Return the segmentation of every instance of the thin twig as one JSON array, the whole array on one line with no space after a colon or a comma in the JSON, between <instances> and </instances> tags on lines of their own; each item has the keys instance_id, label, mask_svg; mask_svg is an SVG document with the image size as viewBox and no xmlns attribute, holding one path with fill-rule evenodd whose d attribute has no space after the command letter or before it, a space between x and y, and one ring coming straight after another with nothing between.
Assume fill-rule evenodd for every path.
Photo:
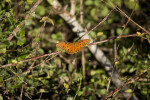
<instances>
[{"instance_id":1,"label":"thin twig","mask_svg":"<svg viewBox=\"0 0 150 100\"><path fill-rule=\"evenodd\" d=\"M70 0L71 4L71 8L70 13L71 15L75 15L75 10L76 4L76 0Z\"/></svg>"},{"instance_id":2,"label":"thin twig","mask_svg":"<svg viewBox=\"0 0 150 100\"><path fill-rule=\"evenodd\" d=\"M125 13L118 7L116 7L117 11L118 11L127 18L133 23L143 30L144 32L145 30L146 34L149 34L150 36L150 32L148 31L144 28L135 22Z\"/></svg>"},{"instance_id":3,"label":"thin twig","mask_svg":"<svg viewBox=\"0 0 150 100\"><path fill-rule=\"evenodd\" d=\"M133 9L129 17L131 18L132 15L135 9L137 1L136 3L136 0L135 0L135 4ZM130 21L130 19L128 19L128 20L123 28L122 33L121 31L121 35L125 29L127 25Z\"/></svg>"},{"instance_id":4,"label":"thin twig","mask_svg":"<svg viewBox=\"0 0 150 100\"><path fill-rule=\"evenodd\" d=\"M84 49L82 49L82 70L83 76L83 80L84 82L86 78L85 71L86 73L85 68L85 60Z\"/></svg>"},{"instance_id":5,"label":"thin twig","mask_svg":"<svg viewBox=\"0 0 150 100\"><path fill-rule=\"evenodd\" d=\"M135 34L131 34L129 35L123 35L112 37L108 39L97 42L88 44L87 46L99 44L99 43L103 43L108 42L108 41L117 39L130 37L135 37L139 35Z\"/></svg>"},{"instance_id":6,"label":"thin twig","mask_svg":"<svg viewBox=\"0 0 150 100\"><path fill-rule=\"evenodd\" d=\"M45 61L51 60L51 59L55 58L59 54L57 53L54 56L49 59L48 59L48 57L44 61L39 64L38 65L34 66L31 68L31 67L29 68L25 71L23 73L18 73L18 74L16 74L16 75L0 82L0 83L2 82L8 81L16 77L26 73L33 69L35 69L36 67L44 63ZM48 54L47 55L48 56ZM48 59L48 60L47 59Z\"/></svg>"},{"instance_id":7,"label":"thin twig","mask_svg":"<svg viewBox=\"0 0 150 100\"><path fill-rule=\"evenodd\" d=\"M22 63L30 61L41 58L52 55L59 54L61 52L57 51L49 54L46 54L39 56L34 57L23 60L20 61L15 64L13 63L0 66L0 70L2 68L10 67L8 66L14 66L19 63Z\"/></svg>"},{"instance_id":8,"label":"thin twig","mask_svg":"<svg viewBox=\"0 0 150 100\"><path fill-rule=\"evenodd\" d=\"M80 0L80 21L82 25L84 20L84 15L83 8L84 8L83 4L83 0Z\"/></svg>"},{"instance_id":9,"label":"thin twig","mask_svg":"<svg viewBox=\"0 0 150 100\"><path fill-rule=\"evenodd\" d=\"M102 21L101 21L94 27L89 31L85 33L85 34L80 37L80 38L84 37L84 36L89 34L91 32L97 28L99 27L97 26L99 26L106 21L109 16L115 9L112 9Z\"/></svg>"},{"instance_id":10,"label":"thin twig","mask_svg":"<svg viewBox=\"0 0 150 100\"><path fill-rule=\"evenodd\" d=\"M150 32L135 22L125 13L121 10L118 6L114 7L112 5L108 5L114 8L116 8L116 12L117 11L126 17L126 18L137 26L145 32L147 32L145 33L150 35ZM103 0L103 2L107 3L106 2L106 1ZM112 3L115 5L116 5L113 1Z\"/></svg>"},{"instance_id":11,"label":"thin twig","mask_svg":"<svg viewBox=\"0 0 150 100\"><path fill-rule=\"evenodd\" d=\"M16 25L18 26L13 30L12 34L9 35L9 38L8 36L6 40L10 41L21 29L24 25L25 23L25 21L23 21L18 24L20 25ZM29 19L30 18L32 13L35 12L35 11L38 6L43 0L38 0L30 10L30 13L25 16L25 20Z\"/></svg>"},{"instance_id":12,"label":"thin twig","mask_svg":"<svg viewBox=\"0 0 150 100\"><path fill-rule=\"evenodd\" d=\"M114 91L106 96L104 99L105 100L106 100L116 93L118 92L123 88L134 81L137 81L144 76L148 75L147 74L147 72L146 74L147 70L144 70L143 72L138 75L136 75L131 78L127 81L119 88Z\"/></svg>"}]
</instances>

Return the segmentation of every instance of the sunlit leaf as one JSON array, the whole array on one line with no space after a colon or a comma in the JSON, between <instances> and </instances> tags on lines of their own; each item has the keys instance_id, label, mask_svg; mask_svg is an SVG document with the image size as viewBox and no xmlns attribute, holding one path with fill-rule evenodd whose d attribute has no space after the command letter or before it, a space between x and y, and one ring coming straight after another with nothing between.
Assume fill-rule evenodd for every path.
<instances>
[{"instance_id":1,"label":"sunlit leaf","mask_svg":"<svg viewBox=\"0 0 150 100\"><path fill-rule=\"evenodd\" d=\"M140 32L136 32L139 37L141 34Z\"/></svg>"},{"instance_id":2,"label":"sunlit leaf","mask_svg":"<svg viewBox=\"0 0 150 100\"><path fill-rule=\"evenodd\" d=\"M51 23L54 27L54 21L50 18L48 18L48 21L51 22Z\"/></svg>"},{"instance_id":3,"label":"sunlit leaf","mask_svg":"<svg viewBox=\"0 0 150 100\"><path fill-rule=\"evenodd\" d=\"M32 4L33 2L33 0L27 0L28 5L29 4Z\"/></svg>"},{"instance_id":4,"label":"sunlit leaf","mask_svg":"<svg viewBox=\"0 0 150 100\"><path fill-rule=\"evenodd\" d=\"M47 0L49 4L53 5L53 4L52 0Z\"/></svg>"},{"instance_id":5,"label":"sunlit leaf","mask_svg":"<svg viewBox=\"0 0 150 100\"><path fill-rule=\"evenodd\" d=\"M26 41L26 39L25 38L21 38L17 40L17 45L22 46Z\"/></svg>"},{"instance_id":6,"label":"sunlit leaf","mask_svg":"<svg viewBox=\"0 0 150 100\"><path fill-rule=\"evenodd\" d=\"M6 53L6 48L4 47L5 48L0 48L0 54L5 53Z\"/></svg>"},{"instance_id":7,"label":"sunlit leaf","mask_svg":"<svg viewBox=\"0 0 150 100\"><path fill-rule=\"evenodd\" d=\"M36 14L40 15L41 16L45 15L46 11L45 7L40 5L39 5L36 10Z\"/></svg>"},{"instance_id":8,"label":"sunlit leaf","mask_svg":"<svg viewBox=\"0 0 150 100\"><path fill-rule=\"evenodd\" d=\"M132 93L134 91L132 89L128 89L124 91L127 93Z\"/></svg>"},{"instance_id":9,"label":"sunlit leaf","mask_svg":"<svg viewBox=\"0 0 150 100\"><path fill-rule=\"evenodd\" d=\"M122 35L122 29L121 28L117 28L117 33L118 35Z\"/></svg>"},{"instance_id":10,"label":"sunlit leaf","mask_svg":"<svg viewBox=\"0 0 150 100\"><path fill-rule=\"evenodd\" d=\"M97 36L100 36L104 34L103 32L99 32L98 31Z\"/></svg>"}]
</instances>

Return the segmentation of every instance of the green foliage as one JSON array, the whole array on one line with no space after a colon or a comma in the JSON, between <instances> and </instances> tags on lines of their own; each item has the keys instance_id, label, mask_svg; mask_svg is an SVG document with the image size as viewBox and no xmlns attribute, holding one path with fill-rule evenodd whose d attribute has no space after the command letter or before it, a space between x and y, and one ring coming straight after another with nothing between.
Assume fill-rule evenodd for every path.
<instances>
[{"instance_id":1,"label":"green foliage","mask_svg":"<svg viewBox=\"0 0 150 100\"><path fill-rule=\"evenodd\" d=\"M52 5L53 4L52 0L47 0L48 3Z\"/></svg>"},{"instance_id":2,"label":"green foliage","mask_svg":"<svg viewBox=\"0 0 150 100\"><path fill-rule=\"evenodd\" d=\"M33 2L33 0L27 0L28 5L29 4L32 4Z\"/></svg>"},{"instance_id":3,"label":"green foliage","mask_svg":"<svg viewBox=\"0 0 150 100\"><path fill-rule=\"evenodd\" d=\"M40 15L41 16L45 15L45 13L46 11L44 6L41 6L39 5L36 10L36 14Z\"/></svg>"},{"instance_id":4,"label":"green foliage","mask_svg":"<svg viewBox=\"0 0 150 100\"><path fill-rule=\"evenodd\" d=\"M1 44L0 47L0 55L2 53L6 53L6 49L7 45L5 44Z\"/></svg>"},{"instance_id":5,"label":"green foliage","mask_svg":"<svg viewBox=\"0 0 150 100\"><path fill-rule=\"evenodd\" d=\"M25 35L25 31L23 30L19 32L18 33L16 37L18 40L17 41L17 45L21 46L26 42Z\"/></svg>"},{"instance_id":6,"label":"green foliage","mask_svg":"<svg viewBox=\"0 0 150 100\"><path fill-rule=\"evenodd\" d=\"M85 76L83 76L82 69L82 62L81 51L76 54L71 55L64 53L57 55L48 56L43 58L42 57L37 59L36 57L49 53L53 53L57 51L56 46L56 41L71 41L78 40L77 36L72 31L70 26L60 17L56 13L60 14L64 11L56 12L51 6L53 5L52 0L43 1L38 7L35 12L29 12L33 5L38 0L13 0L2 0L0 7L0 56L0 74L0 99L8 98L12 98L17 99L22 95L23 99L65 99L63 100L70 99L79 100L83 99L91 100L100 99L108 94L106 90L107 89L110 77L99 62L96 61L93 54L91 54L89 50L85 48ZM141 100L148 99L150 94L148 82L150 74L150 49L149 45L150 41L150 36L146 34L140 30L135 29L135 25L130 21L126 27L125 25L128 19L127 19L122 15L115 10L107 19L101 26L94 30L89 34L94 40L95 42L107 39L111 37L122 35L127 35L137 33L138 37L123 38L116 40L117 48L117 52L116 61L114 64L114 54L113 50L114 44L114 40L109 41L105 43L98 44L102 49L107 56L115 66L115 68L118 72L121 80L125 82L132 76L140 74L143 70L147 69L148 75L142 77L140 81L133 81L128 85L131 89L124 91L128 93L133 93L138 96ZM84 22L83 26L87 26L88 30L97 25L109 12L113 8L117 5L121 8L125 7L127 14L131 13L134 7L134 0L121 1L119 0L110 0L103 2L99 0L84 0ZM136 6L134 10L135 10L131 17L135 21L142 26L147 27L149 26L147 15L149 11L148 8L144 8L143 4L138 1ZM80 21L80 5L77 1L75 17ZM114 84L110 84L109 91L111 94L116 88ZM123 98L120 92L111 99L121 99ZM70 4L69 0L59 2L64 6ZM15 36L10 40L6 39L12 34ZM15 34L14 29L20 28L20 31ZM28 19L24 17L28 14L32 16ZM26 23L23 27L18 23ZM145 16L140 19L139 16ZM70 5L69 5L67 10L70 9ZM1 68L2 65L5 68ZM135 90L133 87L135 84ZM123 26L125 28L123 31ZM6 67L9 63L10 65ZM4 82L2 81L7 80Z\"/></svg>"},{"instance_id":7,"label":"green foliage","mask_svg":"<svg viewBox=\"0 0 150 100\"><path fill-rule=\"evenodd\" d=\"M62 36L61 32L59 32L55 34L52 34L52 39L57 40L62 40Z\"/></svg>"}]
</instances>

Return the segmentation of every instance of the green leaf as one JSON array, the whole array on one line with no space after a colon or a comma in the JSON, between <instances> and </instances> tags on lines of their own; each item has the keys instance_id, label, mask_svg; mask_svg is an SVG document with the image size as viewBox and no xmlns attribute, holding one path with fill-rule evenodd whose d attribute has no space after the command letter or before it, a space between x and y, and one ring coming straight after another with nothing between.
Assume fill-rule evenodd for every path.
<instances>
[{"instance_id":1,"label":"green leaf","mask_svg":"<svg viewBox=\"0 0 150 100\"><path fill-rule=\"evenodd\" d=\"M106 7L106 6L102 8L101 14L104 16L106 16L108 13L109 12L108 7Z\"/></svg>"},{"instance_id":2,"label":"green leaf","mask_svg":"<svg viewBox=\"0 0 150 100\"><path fill-rule=\"evenodd\" d=\"M24 38L19 38L17 41L17 45L22 46L26 41L26 39Z\"/></svg>"},{"instance_id":3,"label":"green leaf","mask_svg":"<svg viewBox=\"0 0 150 100\"><path fill-rule=\"evenodd\" d=\"M147 73L148 71L148 76L150 76L150 68L148 68Z\"/></svg>"},{"instance_id":4,"label":"green leaf","mask_svg":"<svg viewBox=\"0 0 150 100\"><path fill-rule=\"evenodd\" d=\"M46 11L44 6L39 5L36 10L36 14L40 15L41 16L45 15Z\"/></svg>"},{"instance_id":5,"label":"green leaf","mask_svg":"<svg viewBox=\"0 0 150 100\"><path fill-rule=\"evenodd\" d=\"M150 54L147 55L149 59L150 61Z\"/></svg>"},{"instance_id":6,"label":"green leaf","mask_svg":"<svg viewBox=\"0 0 150 100\"><path fill-rule=\"evenodd\" d=\"M23 5L24 1L21 0L19 3L19 5Z\"/></svg>"},{"instance_id":7,"label":"green leaf","mask_svg":"<svg viewBox=\"0 0 150 100\"><path fill-rule=\"evenodd\" d=\"M132 89L128 89L124 91L127 93L132 93L133 92Z\"/></svg>"},{"instance_id":8,"label":"green leaf","mask_svg":"<svg viewBox=\"0 0 150 100\"><path fill-rule=\"evenodd\" d=\"M5 53L6 53L6 48L0 48L0 54Z\"/></svg>"},{"instance_id":9,"label":"green leaf","mask_svg":"<svg viewBox=\"0 0 150 100\"><path fill-rule=\"evenodd\" d=\"M20 37L25 37L25 30L24 30L20 32Z\"/></svg>"},{"instance_id":10,"label":"green leaf","mask_svg":"<svg viewBox=\"0 0 150 100\"><path fill-rule=\"evenodd\" d=\"M26 11L27 10L31 7L27 4L25 6Z\"/></svg>"},{"instance_id":11,"label":"green leaf","mask_svg":"<svg viewBox=\"0 0 150 100\"><path fill-rule=\"evenodd\" d=\"M16 37L19 38L25 37L25 30L22 30L18 32Z\"/></svg>"},{"instance_id":12,"label":"green leaf","mask_svg":"<svg viewBox=\"0 0 150 100\"><path fill-rule=\"evenodd\" d=\"M5 16L9 18L11 16L9 12L7 12L6 11Z\"/></svg>"},{"instance_id":13,"label":"green leaf","mask_svg":"<svg viewBox=\"0 0 150 100\"><path fill-rule=\"evenodd\" d=\"M129 28L126 28L123 33L125 34L129 34L130 30Z\"/></svg>"},{"instance_id":14,"label":"green leaf","mask_svg":"<svg viewBox=\"0 0 150 100\"><path fill-rule=\"evenodd\" d=\"M91 16L95 17L97 10L96 8L93 8L90 13L91 15Z\"/></svg>"},{"instance_id":15,"label":"green leaf","mask_svg":"<svg viewBox=\"0 0 150 100\"><path fill-rule=\"evenodd\" d=\"M8 46L5 44L1 44L0 47L0 49L5 48Z\"/></svg>"},{"instance_id":16,"label":"green leaf","mask_svg":"<svg viewBox=\"0 0 150 100\"><path fill-rule=\"evenodd\" d=\"M6 0L6 2L10 3L12 1L10 0Z\"/></svg>"},{"instance_id":17,"label":"green leaf","mask_svg":"<svg viewBox=\"0 0 150 100\"><path fill-rule=\"evenodd\" d=\"M128 50L124 47L123 46L123 51L125 55L128 53Z\"/></svg>"},{"instance_id":18,"label":"green leaf","mask_svg":"<svg viewBox=\"0 0 150 100\"><path fill-rule=\"evenodd\" d=\"M94 3L94 1L90 0L86 0L85 3L85 5L93 5Z\"/></svg>"},{"instance_id":19,"label":"green leaf","mask_svg":"<svg viewBox=\"0 0 150 100\"><path fill-rule=\"evenodd\" d=\"M91 70L90 76L91 75L92 76L96 74L96 71L95 70Z\"/></svg>"},{"instance_id":20,"label":"green leaf","mask_svg":"<svg viewBox=\"0 0 150 100\"><path fill-rule=\"evenodd\" d=\"M40 48L39 47L38 51L40 54L44 54L44 50Z\"/></svg>"},{"instance_id":21,"label":"green leaf","mask_svg":"<svg viewBox=\"0 0 150 100\"><path fill-rule=\"evenodd\" d=\"M39 92L42 93L47 93L49 92L44 89L40 89Z\"/></svg>"},{"instance_id":22,"label":"green leaf","mask_svg":"<svg viewBox=\"0 0 150 100\"><path fill-rule=\"evenodd\" d=\"M29 54L24 54L16 58L17 61L20 61L24 59L29 58ZM23 63L18 63L21 64Z\"/></svg>"},{"instance_id":23,"label":"green leaf","mask_svg":"<svg viewBox=\"0 0 150 100\"><path fill-rule=\"evenodd\" d=\"M150 36L148 35L146 35L147 40L150 45Z\"/></svg>"},{"instance_id":24,"label":"green leaf","mask_svg":"<svg viewBox=\"0 0 150 100\"><path fill-rule=\"evenodd\" d=\"M0 82L3 81L3 77L1 75L0 78Z\"/></svg>"},{"instance_id":25,"label":"green leaf","mask_svg":"<svg viewBox=\"0 0 150 100\"><path fill-rule=\"evenodd\" d=\"M52 34L52 39L57 40L62 40L62 33L61 32L57 32L59 33Z\"/></svg>"},{"instance_id":26,"label":"green leaf","mask_svg":"<svg viewBox=\"0 0 150 100\"><path fill-rule=\"evenodd\" d=\"M64 87L66 92L68 92L68 88L69 88L68 84L64 83Z\"/></svg>"},{"instance_id":27,"label":"green leaf","mask_svg":"<svg viewBox=\"0 0 150 100\"><path fill-rule=\"evenodd\" d=\"M129 71L129 73L133 73L136 69L137 68L132 67Z\"/></svg>"},{"instance_id":28,"label":"green leaf","mask_svg":"<svg viewBox=\"0 0 150 100\"><path fill-rule=\"evenodd\" d=\"M51 23L54 27L54 21L50 18L48 18L48 21L51 22Z\"/></svg>"},{"instance_id":29,"label":"green leaf","mask_svg":"<svg viewBox=\"0 0 150 100\"><path fill-rule=\"evenodd\" d=\"M78 91L78 96L80 96L85 92L82 91Z\"/></svg>"},{"instance_id":30,"label":"green leaf","mask_svg":"<svg viewBox=\"0 0 150 100\"><path fill-rule=\"evenodd\" d=\"M47 0L49 4L53 5L53 4L52 0Z\"/></svg>"},{"instance_id":31,"label":"green leaf","mask_svg":"<svg viewBox=\"0 0 150 100\"><path fill-rule=\"evenodd\" d=\"M93 32L90 32L90 36L93 38L97 37L96 36L96 32L95 31L91 31Z\"/></svg>"},{"instance_id":32,"label":"green leaf","mask_svg":"<svg viewBox=\"0 0 150 100\"><path fill-rule=\"evenodd\" d=\"M17 64L17 60L14 59L13 58L12 63Z\"/></svg>"},{"instance_id":33,"label":"green leaf","mask_svg":"<svg viewBox=\"0 0 150 100\"><path fill-rule=\"evenodd\" d=\"M33 2L33 0L27 0L28 5L29 4L32 4Z\"/></svg>"},{"instance_id":34,"label":"green leaf","mask_svg":"<svg viewBox=\"0 0 150 100\"><path fill-rule=\"evenodd\" d=\"M54 27L54 22L51 18L43 17L42 18L40 21L41 22L49 21Z\"/></svg>"},{"instance_id":35,"label":"green leaf","mask_svg":"<svg viewBox=\"0 0 150 100\"><path fill-rule=\"evenodd\" d=\"M41 18L40 22L44 22L47 21L47 17L42 17L42 20Z\"/></svg>"},{"instance_id":36,"label":"green leaf","mask_svg":"<svg viewBox=\"0 0 150 100\"><path fill-rule=\"evenodd\" d=\"M117 34L120 35L122 34L122 28L117 28Z\"/></svg>"},{"instance_id":37,"label":"green leaf","mask_svg":"<svg viewBox=\"0 0 150 100\"><path fill-rule=\"evenodd\" d=\"M3 98L0 94L0 100L3 100Z\"/></svg>"},{"instance_id":38,"label":"green leaf","mask_svg":"<svg viewBox=\"0 0 150 100\"><path fill-rule=\"evenodd\" d=\"M100 89L96 91L96 94L100 95L98 94L105 95L106 93L106 89Z\"/></svg>"}]
</instances>

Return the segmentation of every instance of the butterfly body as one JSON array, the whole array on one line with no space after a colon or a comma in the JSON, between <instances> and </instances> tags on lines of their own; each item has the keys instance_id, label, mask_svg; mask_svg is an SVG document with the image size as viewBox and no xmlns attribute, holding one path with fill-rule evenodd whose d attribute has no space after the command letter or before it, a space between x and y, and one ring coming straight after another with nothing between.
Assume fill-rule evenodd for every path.
<instances>
[{"instance_id":1,"label":"butterfly body","mask_svg":"<svg viewBox=\"0 0 150 100\"><path fill-rule=\"evenodd\" d=\"M77 41L76 43L64 42L58 43L57 42L56 47L62 48L61 49L66 51L64 52L70 53L68 54L73 54L78 52L79 51L84 47L90 42L90 39L85 39L83 40Z\"/></svg>"}]
</instances>

